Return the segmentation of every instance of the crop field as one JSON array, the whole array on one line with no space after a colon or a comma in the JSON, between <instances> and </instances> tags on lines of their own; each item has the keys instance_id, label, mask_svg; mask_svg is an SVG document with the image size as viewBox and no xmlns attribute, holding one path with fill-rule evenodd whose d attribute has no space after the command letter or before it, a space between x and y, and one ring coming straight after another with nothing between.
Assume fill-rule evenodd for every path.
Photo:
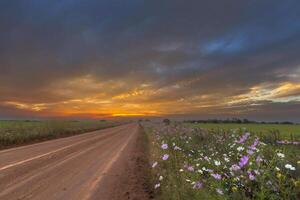
<instances>
[{"instance_id":1,"label":"crop field","mask_svg":"<svg viewBox=\"0 0 300 200\"><path fill-rule=\"evenodd\" d=\"M107 121L0 121L0 148L4 148L9 146L25 144L26 143L32 143L32 142L63 137L71 135L78 134L90 131L106 128L116 125L116 123Z\"/></svg>"},{"instance_id":2,"label":"crop field","mask_svg":"<svg viewBox=\"0 0 300 200\"><path fill-rule=\"evenodd\" d=\"M277 127L276 134L268 130L268 125L256 126L240 124L239 125L230 124L226 125L220 124L204 124L196 125L178 123L178 124L165 125L160 123L144 123L143 126L149 141L149 157L151 165L152 183L156 199L168 200L182 199L186 200L193 199L299 199L300 193L300 142L295 136L292 141L286 137L289 133L289 128L282 125ZM291 126L292 133L297 135L297 127ZM275 134L284 135L284 140ZM288 131L282 133L279 131Z\"/></svg>"}]
</instances>

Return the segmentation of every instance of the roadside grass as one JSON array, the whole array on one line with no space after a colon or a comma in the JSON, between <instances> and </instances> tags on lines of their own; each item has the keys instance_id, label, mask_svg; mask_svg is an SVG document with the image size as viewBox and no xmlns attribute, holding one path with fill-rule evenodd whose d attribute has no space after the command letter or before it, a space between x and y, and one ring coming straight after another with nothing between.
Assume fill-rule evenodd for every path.
<instances>
[{"instance_id":1,"label":"roadside grass","mask_svg":"<svg viewBox=\"0 0 300 200\"><path fill-rule=\"evenodd\" d=\"M166 126L162 124L144 123L143 125L149 141L149 161L152 166L152 186L155 190L155 199L167 200L214 199L299 199L300 193L300 146L297 142L285 144L271 142L266 135L269 132L264 132L261 137L254 132L248 131L242 128L238 130L233 129L225 131L220 129L200 129L197 127L185 124L173 124Z\"/></svg>"},{"instance_id":2,"label":"roadside grass","mask_svg":"<svg viewBox=\"0 0 300 200\"><path fill-rule=\"evenodd\" d=\"M25 120L23 121L0 121L0 148L6 148L10 146L14 146L46 140L52 139L74 135L96 130L102 129L115 126L118 123L106 121L35 121Z\"/></svg>"}]
</instances>

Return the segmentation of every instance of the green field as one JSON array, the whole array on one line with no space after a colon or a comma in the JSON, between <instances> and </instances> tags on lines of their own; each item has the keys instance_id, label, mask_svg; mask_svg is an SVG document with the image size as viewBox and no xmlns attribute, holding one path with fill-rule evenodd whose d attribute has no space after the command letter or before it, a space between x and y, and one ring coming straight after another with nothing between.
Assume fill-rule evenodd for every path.
<instances>
[{"instance_id":1,"label":"green field","mask_svg":"<svg viewBox=\"0 0 300 200\"><path fill-rule=\"evenodd\" d=\"M27 143L31 143L44 140L51 139L73 135L95 130L111 127L117 125L117 123L108 121L31 121L0 121L0 148L4 148L10 146L19 145Z\"/></svg>"},{"instance_id":2,"label":"green field","mask_svg":"<svg viewBox=\"0 0 300 200\"><path fill-rule=\"evenodd\" d=\"M277 133L280 137L284 137L281 139L300 139L300 125L292 124L244 124L224 123L199 123L197 124L188 124L194 127L198 127L209 130L216 131L222 130L225 131L229 131L234 130L241 131L241 132L246 130L250 132L254 133L258 135L268 135L273 133Z\"/></svg>"}]
</instances>

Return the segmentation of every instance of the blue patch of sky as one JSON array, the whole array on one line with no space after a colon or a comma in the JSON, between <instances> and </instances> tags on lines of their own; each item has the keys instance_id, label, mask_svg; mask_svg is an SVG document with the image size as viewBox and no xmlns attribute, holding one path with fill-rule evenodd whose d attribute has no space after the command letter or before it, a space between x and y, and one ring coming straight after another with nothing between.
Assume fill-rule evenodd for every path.
<instances>
[{"instance_id":1,"label":"blue patch of sky","mask_svg":"<svg viewBox=\"0 0 300 200\"><path fill-rule=\"evenodd\" d=\"M269 22L263 21L260 23L255 22L242 26L230 31L224 35L209 41L203 46L201 48L201 52L206 55L213 54L236 54L257 49L262 48L287 39L295 37L300 37L300 25L299 21L295 21L295 18L285 18L279 19L277 18L275 23L270 21Z\"/></svg>"}]
</instances>

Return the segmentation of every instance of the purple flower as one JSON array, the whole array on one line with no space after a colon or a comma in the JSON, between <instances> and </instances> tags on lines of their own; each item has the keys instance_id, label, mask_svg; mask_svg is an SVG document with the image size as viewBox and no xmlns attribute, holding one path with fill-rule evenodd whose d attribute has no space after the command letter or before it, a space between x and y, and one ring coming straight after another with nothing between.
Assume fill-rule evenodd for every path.
<instances>
[{"instance_id":1,"label":"purple flower","mask_svg":"<svg viewBox=\"0 0 300 200\"><path fill-rule=\"evenodd\" d=\"M201 189L203 186L202 182L198 181L194 184L193 188L196 189Z\"/></svg>"},{"instance_id":2,"label":"purple flower","mask_svg":"<svg viewBox=\"0 0 300 200\"><path fill-rule=\"evenodd\" d=\"M240 170L240 167L236 164L235 164L231 166L231 169L234 171Z\"/></svg>"},{"instance_id":3,"label":"purple flower","mask_svg":"<svg viewBox=\"0 0 300 200\"><path fill-rule=\"evenodd\" d=\"M169 156L168 154L164 154L162 157L163 160L166 160L170 157Z\"/></svg>"},{"instance_id":4,"label":"purple flower","mask_svg":"<svg viewBox=\"0 0 300 200\"><path fill-rule=\"evenodd\" d=\"M220 178L222 178L220 174L211 174L215 179L220 180L222 179Z\"/></svg>"},{"instance_id":5,"label":"purple flower","mask_svg":"<svg viewBox=\"0 0 300 200\"><path fill-rule=\"evenodd\" d=\"M249 170L248 169L247 173L250 180L255 180L255 177L253 173Z\"/></svg>"},{"instance_id":6,"label":"purple flower","mask_svg":"<svg viewBox=\"0 0 300 200\"><path fill-rule=\"evenodd\" d=\"M253 155L254 153L255 152L251 150L247 150L247 152L249 155Z\"/></svg>"},{"instance_id":7,"label":"purple flower","mask_svg":"<svg viewBox=\"0 0 300 200\"><path fill-rule=\"evenodd\" d=\"M236 143L240 143L240 144L245 142L248 138L250 136L250 132L249 134L248 132L246 133L240 137L238 141L236 141Z\"/></svg>"},{"instance_id":8,"label":"purple flower","mask_svg":"<svg viewBox=\"0 0 300 200\"><path fill-rule=\"evenodd\" d=\"M211 173L214 171L211 169L207 169L205 170Z\"/></svg>"},{"instance_id":9,"label":"purple flower","mask_svg":"<svg viewBox=\"0 0 300 200\"><path fill-rule=\"evenodd\" d=\"M254 142L251 146L247 147L250 149L255 150L256 146L259 144L259 140L257 137Z\"/></svg>"},{"instance_id":10,"label":"purple flower","mask_svg":"<svg viewBox=\"0 0 300 200\"><path fill-rule=\"evenodd\" d=\"M243 156L240 160L239 165L241 168L245 166L248 162L249 160L249 156Z\"/></svg>"},{"instance_id":11,"label":"purple flower","mask_svg":"<svg viewBox=\"0 0 300 200\"><path fill-rule=\"evenodd\" d=\"M189 166L188 165L187 170L191 172L195 170L194 169L193 166Z\"/></svg>"},{"instance_id":12,"label":"purple flower","mask_svg":"<svg viewBox=\"0 0 300 200\"><path fill-rule=\"evenodd\" d=\"M250 172L248 172L248 176L251 181L255 180L255 176Z\"/></svg>"},{"instance_id":13,"label":"purple flower","mask_svg":"<svg viewBox=\"0 0 300 200\"><path fill-rule=\"evenodd\" d=\"M161 148L165 150L168 149L168 144L162 144Z\"/></svg>"},{"instance_id":14,"label":"purple flower","mask_svg":"<svg viewBox=\"0 0 300 200\"><path fill-rule=\"evenodd\" d=\"M264 160L260 157L262 156L257 156L256 161L257 165L258 164Z\"/></svg>"},{"instance_id":15,"label":"purple flower","mask_svg":"<svg viewBox=\"0 0 300 200\"><path fill-rule=\"evenodd\" d=\"M180 147L176 146L175 145L174 150L182 150Z\"/></svg>"}]
</instances>

